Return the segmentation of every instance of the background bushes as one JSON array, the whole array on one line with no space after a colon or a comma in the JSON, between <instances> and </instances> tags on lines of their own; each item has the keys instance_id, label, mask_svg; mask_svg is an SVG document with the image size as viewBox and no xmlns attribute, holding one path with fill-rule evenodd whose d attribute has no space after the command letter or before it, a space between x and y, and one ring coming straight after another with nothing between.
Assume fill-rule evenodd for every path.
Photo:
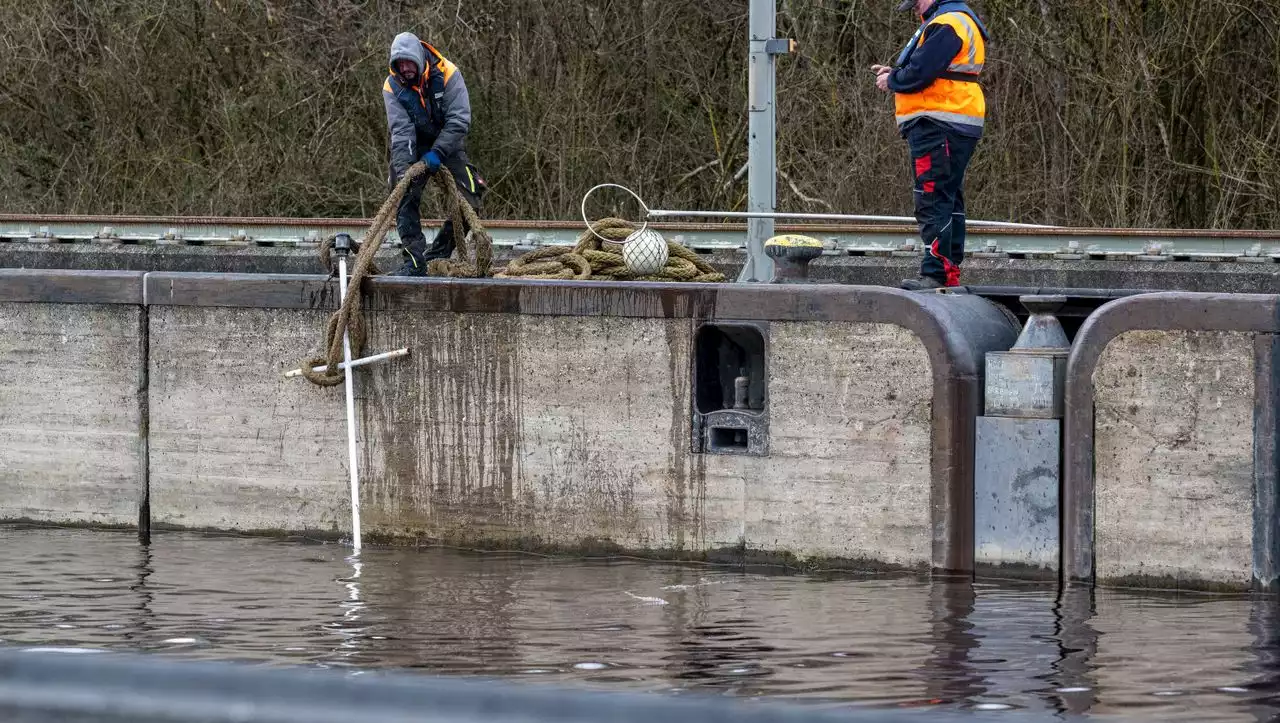
<instances>
[{"instance_id":1,"label":"background bushes","mask_svg":"<svg viewBox=\"0 0 1280 723\"><path fill-rule=\"evenodd\" d=\"M0 17L0 212L370 216L386 193L386 138L380 92L390 40L400 30L416 31L460 65L471 90L475 121L468 147L492 186L485 216L493 218L575 218L582 192L599 181L626 182L657 207L741 210L746 202L746 0L447 0L419 3L379 0L3 0ZM993 33L985 84L990 106L988 132L975 158L967 191L974 217L1075 225L1258 228L1278 225L1280 137L1280 4L1218 0L973 0ZM890 99L872 88L869 65L889 61L914 28L914 19L891 10L896 0L780 0L779 34L799 40L801 55L782 59L779 72L779 206L788 210L909 214L910 186L904 146L893 128Z\"/></svg>"}]
</instances>

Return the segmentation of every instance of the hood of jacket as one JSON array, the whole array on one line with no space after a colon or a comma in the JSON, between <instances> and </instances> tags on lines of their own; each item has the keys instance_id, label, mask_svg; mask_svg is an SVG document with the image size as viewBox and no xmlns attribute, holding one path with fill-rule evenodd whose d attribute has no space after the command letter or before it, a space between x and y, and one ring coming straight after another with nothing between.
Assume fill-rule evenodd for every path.
<instances>
[{"instance_id":1,"label":"hood of jacket","mask_svg":"<svg viewBox=\"0 0 1280 723\"><path fill-rule=\"evenodd\" d=\"M396 61L406 59L415 63L418 73L419 82L426 76L426 51L418 37L412 33L405 32L397 35L392 44L388 64L394 74Z\"/></svg>"},{"instance_id":2,"label":"hood of jacket","mask_svg":"<svg viewBox=\"0 0 1280 723\"><path fill-rule=\"evenodd\" d=\"M924 21L927 22L938 15L947 12L963 12L967 14L975 21L984 39L989 39L989 33L985 25L976 12L966 4L965 0L938 0L923 17Z\"/></svg>"}]
</instances>

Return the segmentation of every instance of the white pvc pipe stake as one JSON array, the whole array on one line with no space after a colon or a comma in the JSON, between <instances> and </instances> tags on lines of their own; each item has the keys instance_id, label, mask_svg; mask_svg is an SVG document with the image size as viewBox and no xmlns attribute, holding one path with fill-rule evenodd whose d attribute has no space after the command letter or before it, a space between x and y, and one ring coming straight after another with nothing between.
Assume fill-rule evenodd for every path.
<instances>
[{"instance_id":1,"label":"white pvc pipe stake","mask_svg":"<svg viewBox=\"0 0 1280 723\"><path fill-rule=\"evenodd\" d=\"M347 371L344 376L348 440L353 549L357 554L361 549L360 503L359 498L355 414L354 410L353 373ZM343 303L345 303L347 292L347 268L345 256L339 256L339 272L340 294ZM344 328L343 342L345 367L349 370L352 366L351 352L349 335Z\"/></svg>"},{"instance_id":2,"label":"white pvc pipe stake","mask_svg":"<svg viewBox=\"0 0 1280 723\"><path fill-rule=\"evenodd\" d=\"M406 356L410 353L408 348L400 349L354 360L348 364L343 362L336 365L338 369L356 368L391 359ZM302 369L294 369L283 374L287 378L294 378L302 376ZM311 371L318 373L322 373L328 370L328 365L314 366Z\"/></svg>"}]
</instances>

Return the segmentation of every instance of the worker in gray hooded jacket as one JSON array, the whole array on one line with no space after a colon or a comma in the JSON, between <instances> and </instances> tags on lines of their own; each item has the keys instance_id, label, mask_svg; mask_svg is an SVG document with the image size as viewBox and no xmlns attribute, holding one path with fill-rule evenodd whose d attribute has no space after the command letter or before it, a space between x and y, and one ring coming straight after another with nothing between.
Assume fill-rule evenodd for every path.
<instances>
[{"instance_id":1,"label":"worker in gray hooded jacket","mask_svg":"<svg viewBox=\"0 0 1280 723\"><path fill-rule=\"evenodd\" d=\"M455 247L452 221L447 219L428 250L421 228L419 207L426 183L430 175L444 167L453 177L463 199L478 211L486 187L476 168L468 162L464 141L470 129L471 113L468 93L461 71L432 46L407 31L396 36L390 52L389 75L383 84L383 96L390 136L390 181L393 188L412 164L420 160L427 165L429 173L418 178L411 184L398 208L397 229L403 245L404 266L392 275L424 277L429 261L451 257Z\"/></svg>"}]
</instances>

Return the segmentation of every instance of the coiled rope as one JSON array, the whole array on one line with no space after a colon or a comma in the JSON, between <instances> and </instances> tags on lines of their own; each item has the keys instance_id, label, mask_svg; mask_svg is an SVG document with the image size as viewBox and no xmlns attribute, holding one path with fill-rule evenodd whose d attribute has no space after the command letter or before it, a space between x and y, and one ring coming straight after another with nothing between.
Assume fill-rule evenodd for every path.
<instances>
[{"instance_id":1,"label":"coiled rope","mask_svg":"<svg viewBox=\"0 0 1280 723\"><path fill-rule=\"evenodd\" d=\"M656 274L638 275L628 269L622 253L622 244L638 225L618 218L608 218L590 225L573 248L549 247L526 253L492 275L497 278L687 282L704 283L724 282L726 277L685 246L667 240L668 261ZM324 341L327 356L310 359L301 365L302 375L311 383L328 388L344 383L345 370L338 368L343 359L343 333L348 334L354 359L363 355L366 332L362 311L363 283L368 276L382 274L373 260L396 219L396 212L411 183L427 171L422 162L412 164L380 207L362 243L358 245L346 296L338 310L329 318ZM436 172L431 179L444 198L453 227L456 259L435 259L428 264L427 272L431 277L480 278L491 276L494 242L472 207L463 199L451 174ZM333 267L332 250L336 235L324 239L319 250L321 265L331 274ZM468 228L476 246L474 262L470 257L464 228ZM326 367L325 371L314 371L313 367Z\"/></svg>"},{"instance_id":2,"label":"coiled rope","mask_svg":"<svg viewBox=\"0 0 1280 723\"><path fill-rule=\"evenodd\" d=\"M667 241L668 261L657 273L645 275L636 274L628 269L622 253L621 243L638 228L636 224L617 218L607 218L597 222L580 236L574 248L548 247L530 252L512 261L504 268L495 273L495 278L640 281L668 281L709 283L724 282L726 277L692 251L680 244ZM601 237L613 242L607 244Z\"/></svg>"},{"instance_id":3,"label":"coiled rope","mask_svg":"<svg viewBox=\"0 0 1280 723\"><path fill-rule=\"evenodd\" d=\"M324 344L328 355L309 360L301 366L303 377L317 385L327 387L343 384L345 371L337 366L343 361L343 332L348 333L353 357L362 356L366 335L362 309L362 284L368 276L381 274L373 260L395 220L397 210L411 183L426 172L425 164L418 162L409 168L379 209L356 255L348 285L348 292L339 309L331 316L326 329ZM462 197L451 174L437 171L431 180L443 196L452 220L456 254L460 260L436 259L427 264L429 275L461 278L488 277L492 263L492 237L483 227L477 214ZM320 260L326 271L333 273L332 248L336 237L332 236L323 241L320 248ZM464 221L469 225L476 246L475 262L469 260ZM327 366L323 372L312 371L316 366Z\"/></svg>"}]
</instances>

